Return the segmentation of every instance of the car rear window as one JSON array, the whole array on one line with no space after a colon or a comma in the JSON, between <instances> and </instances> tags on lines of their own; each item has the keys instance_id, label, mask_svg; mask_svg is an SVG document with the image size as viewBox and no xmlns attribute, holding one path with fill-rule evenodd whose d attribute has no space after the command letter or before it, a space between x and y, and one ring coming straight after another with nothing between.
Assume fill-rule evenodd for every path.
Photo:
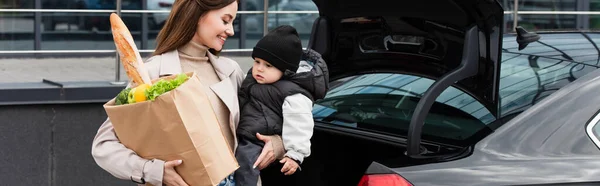
<instances>
[{"instance_id":1,"label":"car rear window","mask_svg":"<svg viewBox=\"0 0 600 186\"><path fill-rule=\"evenodd\" d=\"M461 90L453 87L446 89L437 99L426 119L423 129L423 139L443 143L462 145L471 144L482 137L472 138L484 129L494 130L512 118L564 86L597 68L592 65L552 58L508 52L503 52L500 74L499 101L500 118L496 123L496 118L479 102L475 98ZM435 80L408 74L378 73L351 76L331 82L331 89L323 100L317 101L313 110L315 120L330 124L404 137L406 136L409 124L416 105L424 93L432 84Z\"/></svg>"},{"instance_id":2,"label":"car rear window","mask_svg":"<svg viewBox=\"0 0 600 186\"><path fill-rule=\"evenodd\" d=\"M330 90L325 98L316 102L313 110L314 120L332 124L400 136L406 136L411 118L420 99L428 88L434 83L432 79L405 74L383 73L377 73L352 76L334 81ZM492 114L479 102L470 95L457 88L449 87L436 100L427 117L423 129L423 139L428 140L454 144L458 145L471 137L495 120Z\"/></svg>"},{"instance_id":3,"label":"car rear window","mask_svg":"<svg viewBox=\"0 0 600 186\"><path fill-rule=\"evenodd\" d=\"M503 52L502 57L501 72L499 92L501 117L511 116L520 113L561 88L584 75L598 68L594 65L590 65L586 63L569 61L565 60L517 53Z\"/></svg>"}]
</instances>

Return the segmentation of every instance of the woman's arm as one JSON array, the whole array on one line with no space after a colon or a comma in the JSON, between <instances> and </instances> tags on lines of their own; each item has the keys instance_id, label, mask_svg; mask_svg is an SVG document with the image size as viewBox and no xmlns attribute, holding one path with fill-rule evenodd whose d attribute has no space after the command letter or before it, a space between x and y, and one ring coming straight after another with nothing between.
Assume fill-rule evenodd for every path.
<instances>
[{"instance_id":1,"label":"woman's arm","mask_svg":"<svg viewBox=\"0 0 600 186\"><path fill-rule=\"evenodd\" d=\"M284 150L281 139L281 137L277 135L268 136L262 135L257 133L256 135L258 139L263 141L265 143L262 150L261 154L258 157L254 164L254 167L260 170L264 169L265 168L277 159L281 159L283 158Z\"/></svg>"},{"instance_id":2,"label":"woman's arm","mask_svg":"<svg viewBox=\"0 0 600 186\"><path fill-rule=\"evenodd\" d=\"M119 179L130 180L137 182L142 182L142 179L147 182L153 185L162 185L164 166L164 161L156 159L148 160L140 157L133 151L121 144L114 131L113 126L109 119L107 119L98 130L92 145L92 155L96 163L102 168Z\"/></svg>"},{"instance_id":3,"label":"woman's arm","mask_svg":"<svg viewBox=\"0 0 600 186\"><path fill-rule=\"evenodd\" d=\"M277 160L279 160L283 158L286 152L286 151L283 144L283 140L281 136L277 135L271 135L273 136L268 136L270 139L272 143L273 148L274 158Z\"/></svg>"}]
</instances>

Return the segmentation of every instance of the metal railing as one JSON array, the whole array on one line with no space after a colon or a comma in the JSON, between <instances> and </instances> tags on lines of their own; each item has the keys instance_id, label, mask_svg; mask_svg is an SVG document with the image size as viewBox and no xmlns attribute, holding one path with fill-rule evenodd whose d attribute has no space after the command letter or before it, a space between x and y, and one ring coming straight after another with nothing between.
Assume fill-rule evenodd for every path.
<instances>
[{"instance_id":1,"label":"metal railing","mask_svg":"<svg viewBox=\"0 0 600 186\"><path fill-rule=\"evenodd\" d=\"M116 67L120 67L117 50L41 50L39 42L41 42L41 33L40 24L42 23L41 18L41 13L115 13L119 14L124 13L141 14L144 16L153 13L170 13L170 10L121 10L121 0L117 0L117 6L115 10L98 10L76 9L0 9L0 13L35 13L34 30L36 50L0 50L0 55L5 54L84 54L107 54L114 53L117 57L116 62ZM517 26L519 21L518 18L519 15L600 15L600 11L519 11L519 0L513 0L513 10L504 11L504 15L513 15L513 30ZM238 14L244 15L263 14L263 36L268 29L268 19L269 14L318 14L318 11L268 11L269 0L264 0L264 5L263 10L255 11L238 11ZM243 48L241 49L224 49L222 53L243 52L248 52L252 50L249 48ZM121 82L119 72L121 68L115 68L115 82ZM155 50L140 50L140 53L151 53ZM40 0L36 0L36 7L41 7ZM147 32L147 24L142 28L142 32ZM244 42L245 38L240 38L240 42ZM240 27L240 30L243 30L243 23ZM145 3L142 7L146 8ZM147 22L142 19L143 23Z\"/></svg>"},{"instance_id":2,"label":"metal railing","mask_svg":"<svg viewBox=\"0 0 600 186\"><path fill-rule=\"evenodd\" d=\"M158 13L170 13L170 10L121 10L121 0L117 0L116 5L117 5L115 10L102 10L68 9L0 9L0 13L4 12L11 13L36 13L36 18L34 22L34 33L36 35L36 42L39 42L40 34L41 29L38 28L41 23L41 15L38 13L117 13L120 17L122 13L137 13L141 14ZM94 53L108 53L106 54L114 53L116 57L115 62L115 80L112 84L122 84L126 83L120 80L120 61L118 53L116 50L0 50L0 54L72 54L83 53L87 54ZM268 30L268 14L287 14L302 13L317 14L319 11L268 11L268 0L264 0L264 9L261 11L238 11L238 14L264 14L263 23L263 35L266 34L265 30ZM224 49L222 53L244 52L248 52L252 49ZM155 50L139 50L140 53L151 53ZM39 1L36 1L36 7L39 7Z\"/></svg>"}]
</instances>

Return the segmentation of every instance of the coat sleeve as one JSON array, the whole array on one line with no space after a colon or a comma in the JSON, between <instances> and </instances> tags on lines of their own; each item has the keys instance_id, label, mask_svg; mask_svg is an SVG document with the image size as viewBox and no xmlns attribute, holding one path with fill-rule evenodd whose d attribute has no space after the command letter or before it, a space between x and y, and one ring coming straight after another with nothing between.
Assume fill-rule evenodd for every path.
<instances>
[{"instance_id":1,"label":"coat sleeve","mask_svg":"<svg viewBox=\"0 0 600 186\"><path fill-rule=\"evenodd\" d=\"M100 126L92 143L91 153L96 163L103 169L119 179L130 180L141 182L141 178L153 185L162 185L163 174L164 170L164 161L156 159L149 160L140 157L132 150L124 146L119 140L115 132L111 121L108 119ZM160 56L155 56L147 60L148 67L151 77L158 77L159 62L155 60ZM157 69L156 72L149 69Z\"/></svg>"},{"instance_id":2,"label":"coat sleeve","mask_svg":"<svg viewBox=\"0 0 600 186\"><path fill-rule=\"evenodd\" d=\"M312 101L307 97L301 94L295 94L285 98L282 108L283 112L283 121L282 136L284 147L286 151L285 155L291 158L302 162L304 158L309 156L311 152L311 144L310 140L313 134L314 122L312 115Z\"/></svg>"},{"instance_id":3,"label":"coat sleeve","mask_svg":"<svg viewBox=\"0 0 600 186\"><path fill-rule=\"evenodd\" d=\"M102 168L114 176L120 179L128 180L132 179L139 182L141 177L147 182L153 185L162 185L164 161L156 159L148 160L140 157L135 152L121 144L114 131L113 125L108 118L100 127L93 141L92 150L92 155L96 163Z\"/></svg>"}]
</instances>

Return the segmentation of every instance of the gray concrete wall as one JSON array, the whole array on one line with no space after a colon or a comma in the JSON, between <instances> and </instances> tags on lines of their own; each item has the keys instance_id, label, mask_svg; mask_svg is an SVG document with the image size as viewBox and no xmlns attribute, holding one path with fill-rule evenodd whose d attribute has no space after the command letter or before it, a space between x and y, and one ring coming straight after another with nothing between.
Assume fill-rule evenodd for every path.
<instances>
[{"instance_id":1,"label":"gray concrete wall","mask_svg":"<svg viewBox=\"0 0 600 186\"><path fill-rule=\"evenodd\" d=\"M42 105L0 106L0 181L0 185L47 185L51 186L86 185L135 185L131 182L117 179L96 165L91 155L91 144L98 128L106 118L106 114L100 103L94 104L76 104Z\"/></svg>"}]
</instances>

